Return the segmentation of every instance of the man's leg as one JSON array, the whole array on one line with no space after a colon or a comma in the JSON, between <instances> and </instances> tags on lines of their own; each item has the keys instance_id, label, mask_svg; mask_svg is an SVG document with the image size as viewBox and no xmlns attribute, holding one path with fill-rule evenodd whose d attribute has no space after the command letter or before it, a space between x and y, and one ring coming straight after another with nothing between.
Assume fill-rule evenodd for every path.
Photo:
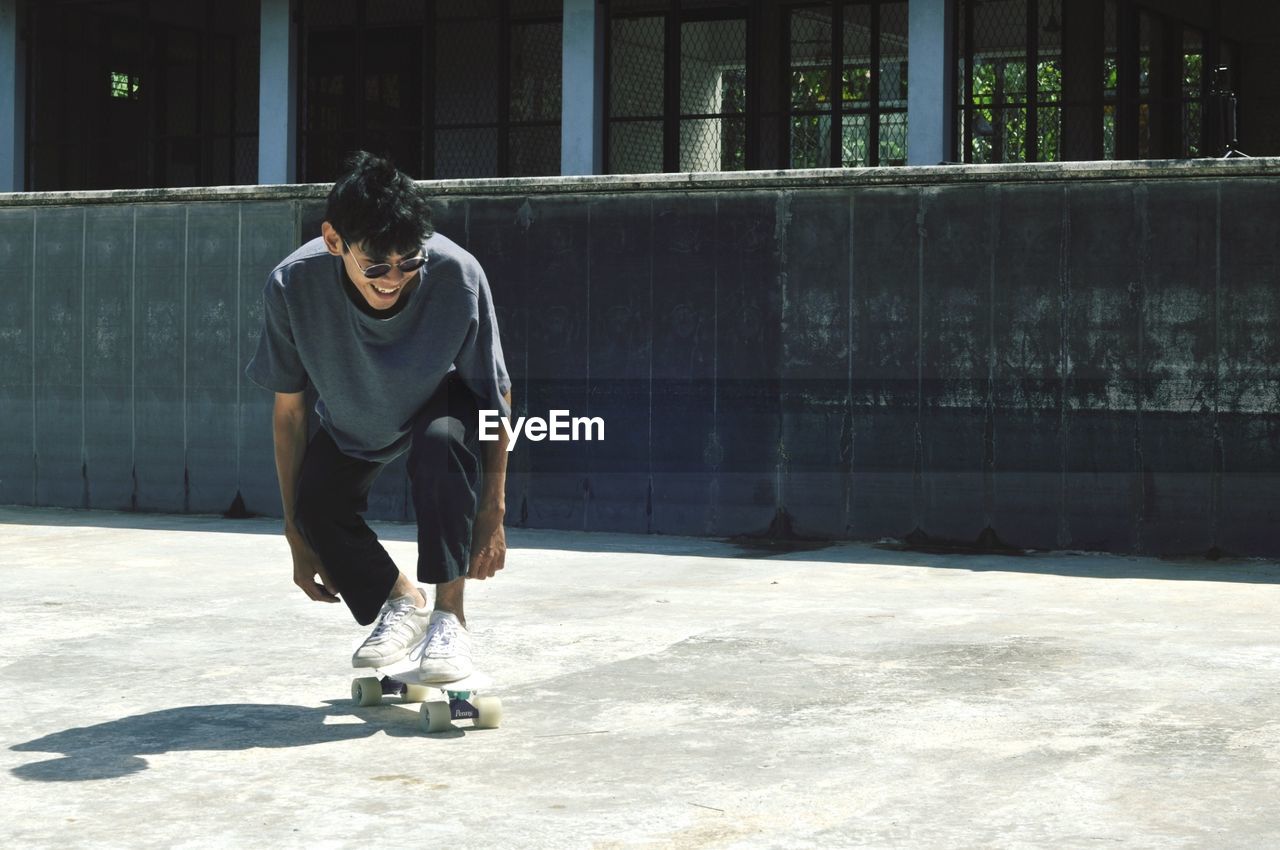
<instances>
[{"instance_id":1,"label":"man's leg","mask_svg":"<svg viewBox=\"0 0 1280 850\"><path fill-rule=\"evenodd\" d=\"M466 625L464 606L465 577L456 579L445 584L436 584L435 589L435 610L445 611L454 614L462 625Z\"/></svg>"},{"instance_id":2,"label":"man's leg","mask_svg":"<svg viewBox=\"0 0 1280 850\"><path fill-rule=\"evenodd\" d=\"M435 609L423 661L422 674L443 679L470 672L470 649L464 610L465 577L469 569L472 531L482 482L482 470L478 436L478 402L459 378L449 377L415 419L408 467L418 528L418 579L436 587ZM452 629L449 618L440 614L452 614L461 630Z\"/></svg>"},{"instance_id":3,"label":"man's leg","mask_svg":"<svg viewBox=\"0 0 1280 850\"><path fill-rule=\"evenodd\" d=\"M464 578L469 568L472 533L482 480L478 433L478 402L460 379L450 375L417 415L413 426L408 468L418 529L418 580L437 586L436 609L452 612L463 621Z\"/></svg>"},{"instance_id":4,"label":"man's leg","mask_svg":"<svg viewBox=\"0 0 1280 850\"><path fill-rule=\"evenodd\" d=\"M382 468L381 464L353 458L342 453L322 427L308 444L300 473L295 508L295 521L304 538L317 554L358 623L366 626L374 620L389 597L397 595L392 588L412 585L401 573L359 513L367 510L367 496Z\"/></svg>"}]
</instances>

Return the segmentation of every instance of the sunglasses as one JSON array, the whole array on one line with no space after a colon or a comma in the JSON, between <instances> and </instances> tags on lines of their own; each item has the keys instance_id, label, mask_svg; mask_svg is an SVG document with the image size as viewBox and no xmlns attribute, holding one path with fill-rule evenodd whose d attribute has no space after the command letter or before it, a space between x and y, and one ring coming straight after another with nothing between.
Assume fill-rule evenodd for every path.
<instances>
[{"instance_id":1,"label":"sunglasses","mask_svg":"<svg viewBox=\"0 0 1280 850\"><path fill-rule=\"evenodd\" d=\"M351 245L344 240L344 244L352 256L353 261L365 277L372 279L380 278L388 274L392 268L392 263L375 263L366 268L362 267L356 259ZM422 267L427 261L426 256L420 255L415 257L403 260L396 264L400 271L406 274L413 272Z\"/></svg>"}]
</instances>

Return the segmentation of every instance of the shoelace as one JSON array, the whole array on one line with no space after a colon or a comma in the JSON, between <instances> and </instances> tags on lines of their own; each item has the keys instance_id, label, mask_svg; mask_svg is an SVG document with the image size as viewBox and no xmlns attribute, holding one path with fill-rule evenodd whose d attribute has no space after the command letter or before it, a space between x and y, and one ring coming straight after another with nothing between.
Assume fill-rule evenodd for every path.
<instances>
[{"instance_id":1,"label":"shoelace","mask_svg":"<svg viewBox=\"0 0 1280 850\"><path fill-rule=\"evenodd\" d=\"M382 617L369 638L369 642L376 642L389 632L399 621L405 617L413 606L407 601L402 603L392 604L390 608Z\"/></svg>"},{"instance_id":2,"label":"shoelace","mask_svg":"<svg viewBox=\"0 0 1280 850\"><path fill-rule=\"evenodd\" d=\"M433 625L427 640L422 643L418 655L419 659L424 657L436 650L443 650L444 654L449 654L452 649L453 642L457 635L458 625L450 619L440 619Z\"/></svg>"}]
</instances>

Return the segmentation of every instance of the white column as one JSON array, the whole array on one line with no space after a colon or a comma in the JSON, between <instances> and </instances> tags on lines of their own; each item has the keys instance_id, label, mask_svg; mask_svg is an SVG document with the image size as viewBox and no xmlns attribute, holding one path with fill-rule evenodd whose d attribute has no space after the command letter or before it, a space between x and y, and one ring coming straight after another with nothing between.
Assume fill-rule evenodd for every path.
<instances>
[{"instance_id":1,"label":"white column","mask_svg":"<svg viewBox=\"0 0 1280 850\"><path fill-rule=\"evenodd\" d=\"M947 159L950 151L950 130L952 123L955 83L954 41L952 28L954 0L912 0L909 4L908 165L935 165Z\"/></svg>"},{"instance_id":2,"label":"white column","mask_svg":"<svg viewBox=\"0 0 1280 850\"><path fill-rule=\"evenodd\" d=\"M293 20L291 0L261 0L260 47L260 81L258 175L258 184L288 184L297 182L296 157L297 70L296 66L297 34Z\"/></svg>"},{"instance_id":3,"label":"white column","mask_svg":"<svg viewBox=\"0 0 1280 850\"><path fill-rule=\"evenodd\" d=\"M605 171L603 160L603 14L598 0L564 0L563 6L561 174L566 175L583 175L600 174Z\"/></svg>"},{"instance_id":4,"label":"white column","mask_svg":"<svg viewBox=\"0 0 1280 850\"><path fill-rule=\"evenodd\" d=\"M0 192L24 191L25 185L25 52L21 36L21 24L19 15L21 0L0 0Z\"/></svg>"}]
</instances>

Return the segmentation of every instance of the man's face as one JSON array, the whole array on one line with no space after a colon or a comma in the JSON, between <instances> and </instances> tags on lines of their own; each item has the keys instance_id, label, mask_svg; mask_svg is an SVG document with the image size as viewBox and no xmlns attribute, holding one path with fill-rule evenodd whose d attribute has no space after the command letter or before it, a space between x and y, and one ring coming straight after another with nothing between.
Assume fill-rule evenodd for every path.
<instances>
[{"instance_id":1,"label":"man's face","mask_svg":"<svg viewBox=\"0 0 1280 850\"><path fill-rule=\"evenodd\" d=\"M348 276L371 307L377 310L386 310L395 305L418 274L418 270L406 273L398 267L399 262L422 255L420 251L409 254L384 257L375 257L368 255L360 244L350 244L342 255ZM390 263L392 267L387 274L371 279L363 273L363 269L382 263Z\"/></svg>"},{"instance_id":2,"label":"man's face","mask_svg":"<svg viewBox=\"0 0 1280 850\"><path fill-rule=\"evenodd\" d=\"M360 244L347 244L329 222L325 220L321 227L324 243L330 253L341 258L348 276L367 303L376 310L385 310L393 306L413 288L419 269L406 273L396 265L402 261L423 255L421 250L409 254L386 257L371 257ZM383 262L392 264L392 268L387 274L371 279L362 270Z\"/></svg>"}]
</instances>

